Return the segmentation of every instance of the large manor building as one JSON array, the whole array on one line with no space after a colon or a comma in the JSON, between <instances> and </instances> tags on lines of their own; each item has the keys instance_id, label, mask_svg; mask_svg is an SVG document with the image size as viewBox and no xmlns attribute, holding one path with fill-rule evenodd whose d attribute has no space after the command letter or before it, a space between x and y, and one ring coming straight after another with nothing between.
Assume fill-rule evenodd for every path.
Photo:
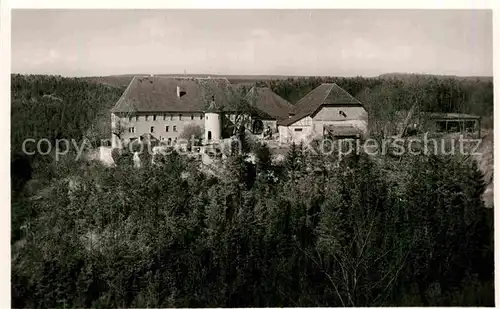
<instances>
[{"instance_id":1,"label":"large manor building","mask_svg":"<svg viewBox=\"0 0 500 309\"><path fill-rule=\"evenodd\" d=\"M197 125L202 129L205 142L229 137L236 122L246 120L246 125L252 133L260 133L268 127L276 130L278 121L289 117L293 110L293 105L274 93L268 88L252 88L247 92L243 94L225 78L205 78L149 76L133 78L121 97L111 111L112 137L112 147L118 147L119 141L126 142L144 138L151 138L170 143L180 138L184 129L190 125Z\"/></svg>"},{"instance_id":2,"label":"large manor building","mask_svg":"<svg viewBox=\"0 0 500 309\"><path fill-rule=\"evenodd\" d=\"M237 123L244 120L245 128L253 134L259 134L266 130L278 133L281 141L296 142L315 137L329 135L335 137L359 137L367 132L367 113L362 104L336 84L323 84L313 90L294 105L279 96L268 88L253 87L247 91L233 85L225 78L206 78L147 76L138 76L133 78L121 97L111 111L112 147L120 147L121 143L127 143L134 140L153 139L170 144L182 137L184 129L188 126L199 126L202 132L204 145L231 136Z\"/></svg>"}]
</instances>

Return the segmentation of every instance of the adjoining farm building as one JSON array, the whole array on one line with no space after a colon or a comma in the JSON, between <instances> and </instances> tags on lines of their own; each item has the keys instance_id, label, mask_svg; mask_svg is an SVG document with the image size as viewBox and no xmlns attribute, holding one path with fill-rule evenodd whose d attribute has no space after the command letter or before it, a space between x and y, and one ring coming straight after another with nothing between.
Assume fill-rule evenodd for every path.
<instances>
[{"instance_id":1,"label":"adjoining farm building","mask_svg":"<svg viewBox=\"0 0 500 309\"><path fill-rule=\"evenodd\" d=\"M202 129L204 143L208 143L229 137L238 123L245 123L245 127L249 130L257 133L268 126L274 126L278 120L287 117L293 106L267 88L252 88L250 92L243 95L238 93L226 78L193 78L153 76L143 76L133 78L121 97L111 111L112 141L112 148L119 147L120 142L128 142L138 139L156 140L171 144L181 137L185 127L189 125L197 125Z\"/></svg>"},{"instance_id":2,"label":"adjoining farm building","mask_svg":"<svg viewBox=\"0 0 500 309\"><path fill-rule=\"evenodd\" d=\"M328 136L335 138L361 138L367 133L368 120L368 116L367 112L359 100L355 98L346 91L334 83L324 83L310 92L297 102L295 106L295 115L287 119L278 122L280 139L287 142L295 142Z\"/></svg>"},{"instance_id":3,"label":"adjoining farm building","mask_svg":"<svg viewBox=\"0 0 500 309\"><path fill-rule=\"evenodd\" d=\"M277 122L287 119L294 114L295 106L275 93L269 87L252 87L246 97L250 104L254 106L259 113L259 120L254 122L252 132L258 134L269 127L275 133L278 129Z\"/></svg>"}]
</instances>

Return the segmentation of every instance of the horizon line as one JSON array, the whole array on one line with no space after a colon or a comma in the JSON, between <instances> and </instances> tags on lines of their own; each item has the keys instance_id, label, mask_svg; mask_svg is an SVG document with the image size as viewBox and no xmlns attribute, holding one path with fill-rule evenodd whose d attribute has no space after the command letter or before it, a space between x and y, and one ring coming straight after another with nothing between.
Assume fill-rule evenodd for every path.
<instances>
[{"instance_id":1,"label":"horizon line","mask_svg":"<svg viewBox=\"0 0 500 309\"><path fill-rule=\"evenodd\" d=\"M400 72L395 72L383 73L376 75L297 75L275 74L225 74L203 73L192 73L188 74L180 73L159 73L155 74L133 73L113 74L105 75L92 75L76 76L48 73L27 73L11 72L10 75L36 75L57 76L71 78L107 77L136 76L186 76L190 77L205 76L232 77L276 77L289 78L312 77L326 77L349 78L354 78L358 77L367 78L372 78L381 77L389 75L405 75L426 76L424 75L443 77L476 78L493 78L493 75L465 75L430 73Z\"/></svg>"}]
</instances>

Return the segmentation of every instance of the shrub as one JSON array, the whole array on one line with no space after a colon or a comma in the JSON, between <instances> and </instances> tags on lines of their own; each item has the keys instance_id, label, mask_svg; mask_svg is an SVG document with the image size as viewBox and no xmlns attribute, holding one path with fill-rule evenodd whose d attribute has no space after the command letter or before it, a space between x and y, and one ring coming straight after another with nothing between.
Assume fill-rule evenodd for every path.
<instances>
[{"instance_id":1,"label":"shrub","mask_svg":"<svg viewBox=\"0 0 500 309\"><path fill-rule=\"evenodd\" d=\"M111 154L112 158L115 163L116 164L117 164L121 156L121 152L125 150L115 148L113 150L112 148Z\"/></svg>"},{"instance_id":2,"label":"shrub","mask_svg":"<svg viewBox=\"0 0 500 309\"><path fill-rule=\"evenodd\" d=\"M181 134L180 133L180 138L189 140L190 142L193 137L196 141L203 138L203 134L202 130L200 126L195 124L189 124L184 127L184 128Z\"/></svg>"}]
</instances>

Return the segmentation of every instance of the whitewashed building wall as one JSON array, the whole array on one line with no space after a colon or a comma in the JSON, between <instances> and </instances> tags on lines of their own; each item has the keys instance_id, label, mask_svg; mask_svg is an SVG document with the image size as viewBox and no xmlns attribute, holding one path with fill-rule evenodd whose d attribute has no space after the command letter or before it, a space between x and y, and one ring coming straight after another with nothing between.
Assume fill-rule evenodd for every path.
<instances>
[{"instance_id":1,"label":"whitewashed building wall","mask_svg":"<svg viewBox=\"0 0 500 309\"><path fill-rule=\"evenodd\" d=\"M112 113L112 131L116 130L118 120L123 128L123 132L121 135L123 141L128 142L132 139L139 139L140 136L147 133L151 133L156 138L167 141L169 138L173 141L180 136L187 125L199 125L203 132L205 123L204 114L202 113L179 113L143 114L132 115L127 118L125 114L119 116ZM113 134L112 146L117 148L117 137Z\"/></svg>"},{"instance_id":2,"label":"whitewashed building wall","mask_svg":"<svg viewBox=\"0 0 500 309\"><path fill-rule=\"evenodd\" d=\"M363 107L323 107L319 112L314 115L313 122L314 130L315 134L323 135L323 129L325 125L343 125L341 126L350 125L356 127L365 133L367 132L368 120L368 115L366 111Z\"/></svg>"}]
</instances>

